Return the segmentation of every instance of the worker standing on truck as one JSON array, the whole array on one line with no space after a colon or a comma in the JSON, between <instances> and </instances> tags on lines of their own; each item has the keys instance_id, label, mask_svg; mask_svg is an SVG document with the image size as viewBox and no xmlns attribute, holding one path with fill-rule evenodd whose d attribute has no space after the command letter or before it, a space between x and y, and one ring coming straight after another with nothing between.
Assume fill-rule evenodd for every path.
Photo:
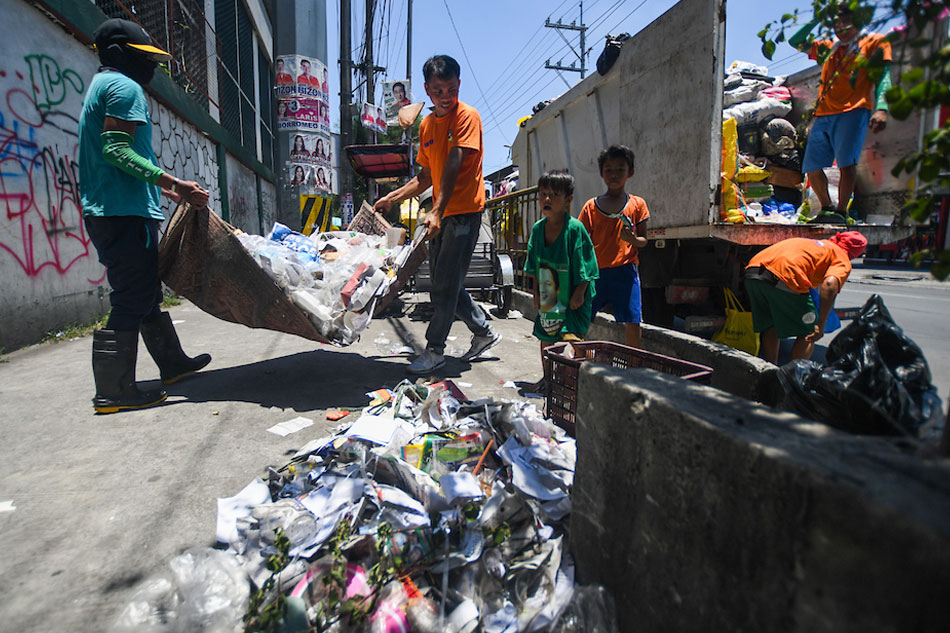
<instances>
[{"instance_id":1,"label":"worker standing on truck","mask_svg":"<svg viewBox=\"0 0 950 633\"><path fill-rule=\"evenodd\" d=\"M789 44L816 60L822 52L830 50L822 67L814 124L809 135L802 166L822 207L817 221L845 223L850 199L855 189L857 165L868 127L876 134L886 127L888 106L884 95L891 85L890 67L891 47L882 34L860 32L854 25L852 10L840 4L833 28L838 41L816 40L807 47L808 34L819 22L818 18L813 19L789 39ZM886 63L880 81L875 85L868 76L867 69L862 68L853 76L858 59L872 59L876 55ZM836 160L840 171L837 208L832 206L828 188L828 180L822 168L831 167Z\"/></svg>"},{"instance_id":2,"label":"worker standing on truck","mask_svg":"<svg viewBox=\"0 0 950 633\"><path fill-rule=\"evenodd\" d=\"M610 304L615 321L625 323L625 341L628 346L637 347L641 345L641 325L642 317L640 284L638 275L639 249L647 245L646 228L650 213L643 198L626 193L625 184L634 173L635 156L631 149L623 145L614 145L601 152L598 158L599 170L608 189L605 193L586 202L578 218L587 230L593 242L599 269L592 306L592 315Z\"/></svg>"},{"instance_id":3,"label":"worker standing on truck","mask_svg":"<svg viewBox=\"0 0 950 633\"><path fill-rule=\"evenodd\" d=\"M534 278L534 304L537 311L533 333L539 340L542 357L545 349L558 341L581 341L591 325L593 288L590 282L598 278L598 269L593 243L583 224L571 216L570 210L574 189L574 178L565 171L552 171L542 175L538 183L538 200L543 216L533 227L529 239L524 271L527 276ZM543 380L531 390L544 394L546 386Z\"/></svg>"},{"instance_id":4,"label":"worker standing on truck","mask_svg":"<svg viewBox=\"0 0 950 633\"><path fill-rule=\"evenodd\" d=\"M150 36L138 25L128 20L112 19L103 22L94 33L95 46L102 64L86 91L79 123L79 186L85 226L104 266L110 287L111 312L105 328L94 333L92 362L96 388L94 408L100 414L149 407L166 399L164 390L140 391L134 381L139 331L158 366L163 383L170 383L207 365L212 358L206 354L190 359L182 350L169 314L161 311L162 290L158 272L159 225L164 218L159 203L160 194L201 207L208 203L208 192L192 181L182 181L158 168L152 145L151 117L143 87L151 80L159 61L170 59L169 54L153 45Z\"/></svg>"},{"instance_id":5,"label":"worker standing on truck","mask_svg":"<svg viewBox=\"0 0 950 633\"><path fill-rule=\"evenodd\" d=\"M424 220L429 241L429 261L432 284L430 298L434 311L426 332L427 348L406 369L413 374L427 374L443 366L445 342L456 316L474 333L470 348L460 359L469 362L498 343L502 337L489 325L486 315L463 286L478 236L485 199L485 189L482 171L483 144L481 119L476 109L459 101L460 69L458 62L447 55L435 55L425 62L423 69L426 92L434 105L434 112L425 117L420 127L420 147L417 159L421 167L419 173L405 185L381 198L373 207L378 212L386 212L396 203L421 193L432 185L434 205Z\"/></svg>"},{"instance_id":6,"label":"worker standing on truck","mask_svg":"<svg viewBox=\"0 0 950 633\"><path fill-rule=\"evenodd\" d=\"M796 337L791 356L792 360L810 359L816 341L823 337L826 320L834 305L837 296L852 270L851 261L864 253L868 240L859 232L847 231L823 240L800 238L790 238L769 246L754 256L745 270L745 286L750 300L754 330L761 335L761 357L777 364L780 338ZM811 288L818 288L820 308L815 306L810 293Z\"/></svg>"}]
</instances>

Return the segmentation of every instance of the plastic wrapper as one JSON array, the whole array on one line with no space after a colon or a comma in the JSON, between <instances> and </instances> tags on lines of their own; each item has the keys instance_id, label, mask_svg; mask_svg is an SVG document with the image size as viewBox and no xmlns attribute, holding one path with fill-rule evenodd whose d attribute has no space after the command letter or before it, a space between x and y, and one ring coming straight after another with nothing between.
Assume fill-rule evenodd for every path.
<instances>
[{"instance_id":1,"label":"plastic wrapper","mask_svg":"<svg viewBox=\"0 0 950 633\"><path fill-rule=\"evenodd\" d=\"M209 548L193 548L169 561L170 573L146 581L137 591L109 633L234 633L242 630L242 620L248 605L249 587L247 575L232 554Z\"/></svg>"},{"instance_id":2,"label":"plastic wrapper","mask_svg":"<svg viewBox=\"0 0 950 633\"><path fill-rule=\"evenodd\" d=\"M303 310L322 336L338 344L351 344L368 325L375 302L387 292L394 276L394 267L404 264L410 248L400 245L384 250L385 236L374 236L348 231L327 232L308 237L293 231L279 223L275 223L267 238L244 234L237 236L241 243L266 274L279 286L297 307Z\"/></svg>"},{"instance_id":3,"label":"plastic wrapper","mask_svg":"<svg viewBox=\"0 0 950 633\"><path fill-rule=\"evenodd\" d=\"M871 295L858 317L839 332L829 345L824 366L811 361L795 361L781 367L777 374L784 391L784 398L779 406L846 431L869 434L917 436L931 441L939 437L943 418L940 399L932 383L929 368L922 351L896 324L878 295Z\"/></svg>"}]
</instances>

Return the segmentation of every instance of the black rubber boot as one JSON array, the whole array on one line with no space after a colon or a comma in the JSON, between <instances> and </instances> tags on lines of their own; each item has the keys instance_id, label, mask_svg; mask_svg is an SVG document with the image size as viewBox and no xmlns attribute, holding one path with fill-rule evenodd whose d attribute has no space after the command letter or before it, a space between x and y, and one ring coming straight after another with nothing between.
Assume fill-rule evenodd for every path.
<instances>
[{"instance_id":1,"label":"black rubber boot","mask_svg":"<svg viewBox=\"0 0 950 633\"><path fill-rule=\"evenodd\" d=\"M114 413L119 411L146 408L159 403L166 399L165 390L140 391L136 385L135 374L138 340L138 331L99 330L94 333L92 362L97 394L93 399L94 408L99 413Z\"/></svg>"},{"instance_id":2,"label":"black rubber boot","mask_svg":"<svg viewBox=\"0 0 950 633\"><path fill-rule=\"evenodd\" d=\"M201 354L193 358L187 356L183 351L169 313L163 311L158 318L149 323L143 323L141 327L141 333L147 349L159 368L162 384L171 384L201 369L210 363L212 357L208 354Z\"/></svg>"}]
</instances>

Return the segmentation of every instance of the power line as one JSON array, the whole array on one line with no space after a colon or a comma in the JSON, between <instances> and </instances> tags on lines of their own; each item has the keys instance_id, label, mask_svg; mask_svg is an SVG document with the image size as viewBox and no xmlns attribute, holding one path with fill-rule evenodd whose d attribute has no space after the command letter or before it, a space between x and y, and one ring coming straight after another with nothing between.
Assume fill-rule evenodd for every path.
<instances>
[{"instance_id":1,"label":"power line","mask_svg":"<svg viewBox=\"0 0 950 633\"><path fill-rule=\"evenodd\" d=\"M530 38L527 39L519 51L512 56L509 68L516 66L516 61L521 54L540 32L544 31L544 26L540 25ZM502 73L490 84L486 90L490 92L498 82L501 79L506 75ZM563 0L551 13L556 11L569 0Z\"/></svg>"},{"instance_id":2,"label":"power line","mask_svg":"<svg viewBox=\"0 0 950 633\"><path fill-rule=\"evenodd\" d=\"M450 22L456 35L462 51L477 87L484 101L485 97L473 66L470 61L450 10L447 0L443 0ZM499 124L489 103L485 100L490 115L497 125ZM510 143L507 136L499 128L499 132L501 132L504 139Z\"/></svg>"},{"instance_id":3,"label":"power line","mask_svg":"<svg viewBox=\"0 0 950 633\"><path fill-rule=\"evenodd\" d=\"M518 81L530 72L536 69L539 63L531 61L532 57L545 43L545 38L549 35L554 36L549 31L545 31L540 39L530 51L519 60L516 58L509 64L507 70L500 75L493 84L494 88L490 88L487 92L489 98L494 98L501 94L509 92L513 84ZM541 31L545 28L543 25L537 30ZM498 82L507 78L507 80L499 84ZM515 77L516 72L520 74Z\"/></svg>"}]
</instances>

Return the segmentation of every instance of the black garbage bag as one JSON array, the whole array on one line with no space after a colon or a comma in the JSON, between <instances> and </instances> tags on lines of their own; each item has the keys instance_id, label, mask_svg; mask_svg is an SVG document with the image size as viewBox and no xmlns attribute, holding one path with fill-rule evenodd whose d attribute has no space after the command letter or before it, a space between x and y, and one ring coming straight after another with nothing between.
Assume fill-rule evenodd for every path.
<instances>
[{"instance_id":1,"label":"black garbage bag","mask_svg":"<svg viewBox=\"0 0 950 633\"><path fill-rule=\"evenodd\" d=\"M924 428L932 430L942 422L941 402L936 389L932 384L930 370L922 351L896 324L879 295L872 295L863 307L858 317L838 334L828 346L825 366L811 361L794 361L781 367L776 373L785 393L779 407L850 432L885 435L919 435Z\"/></svg>"}]
</instances>

